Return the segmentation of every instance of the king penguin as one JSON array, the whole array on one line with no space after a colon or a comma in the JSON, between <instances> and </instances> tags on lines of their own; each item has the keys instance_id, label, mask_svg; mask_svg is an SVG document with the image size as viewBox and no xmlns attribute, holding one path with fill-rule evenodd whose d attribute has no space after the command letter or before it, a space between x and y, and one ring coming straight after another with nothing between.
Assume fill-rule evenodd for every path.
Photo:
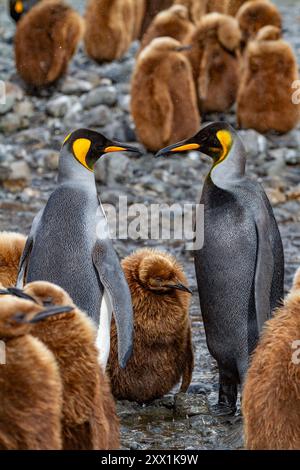
<instances>
[{"instance_id":1,"label":"king penguin","mask_svg":"<svg viewBox=\"0 0 300 470\"><path fill-rule=\"evenodd\" d=\"M21 258L17 286L22 288L25 283L41 280L51 282L58 285L67 291L77 306L88 314L99 326L98 341L100 362L105 368L109 353L111 316L114 311L119 336L119 364L124 368L132 350L133 317L130 291L109 235L107 220L97 193L94 175L94 165L103 154L119 151L139 152L136 148L114 142L94 131L86 129L78 129L67 136L63 144L60 155L58 178L58 186L50 196L44 209L39 212L35 218Z\"/></svg>"},{"instance_id":2,"label":"king penguin","mask_svg":"<svg viewBox=\"0 0 300 470\"><path fill-rule=\"evenodd\" d=\"M192 150L197 150L213 158L213 165L205 181L200 202L204 207L204 220L196 219L196 231L200 230L204 221L204 243L202 249L195 249L194 258L201 308L209 351L218 363L219 373L219 399L212 411L217 415L235 414L238 384L243 384L248 366L250 356L257 344L264 322L271 317L272 310L279 305L283 295L284 271L284 259L282 242L278 227L269 201L263 189L259 183L248 178L245 173L246 151L241 140L233 128L225 122L217 122L204 127L193 137L159 151L157 156Z\"/></svg>"}]
</instances>

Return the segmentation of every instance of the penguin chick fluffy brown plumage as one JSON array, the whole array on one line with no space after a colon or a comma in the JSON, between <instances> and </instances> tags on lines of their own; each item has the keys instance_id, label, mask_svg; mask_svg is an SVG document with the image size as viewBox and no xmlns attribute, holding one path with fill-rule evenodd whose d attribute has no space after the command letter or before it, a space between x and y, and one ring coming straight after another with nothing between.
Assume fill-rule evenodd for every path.
<instances>
[{"instance_id":1,"label":"penguin chick fluffy brown plumage","mask_svg":"<svg viewBox=\"0 0 300 470\"><path fill-rule=\"evenodd\" d=\"M174 0L145 0L145 10L143 22L141 32L141 38L147 30L150 24L154 18L159 12L168 8L173 4Z\"/></svg>"},{"instance_id":2,"label":"penguin chick fluffy brown plumage","mask_svg":"<svg viewBox=\"0 0 300 470\"><path fill-rule=\"evenodd\" d=\"M155 151L175 141L183 140L197 131L200 126L200 117L197 104L196 92L190 64L182 52L182 47L180 43L172 38L162 37L153 40L140 54L137 61L131 84L131 110L139 140L150 150Z\"/></svg>"},{"instance_id":3,"label":"penguin chick fluffy brown plumage","mask_svg":"<svg viewBox=\"0 0 300 470\"><path fill-rule=\"evenodd\" d=\"M186 37L192 33L194 29L193 23L189 19L188 9L182 5L173 5L172 7L159 13L154 19L147 30L141 42L141 49L144 49L154 38L166 36L171 37L180 42L184 41Z\"/></svg>"},{"instance_id":4,"label":"penguin chick fluffy brown plumage","mask_svg":"<svg viewBox=\"0 0 300 470\"><path fill-rule=\"evenodd\" d=\"M282 23L281 14L275 5L267 0L253 0L247 2L242 5L238 12L236 16L238 22L242 33L242 39L244 46L250 39L254 39L258 31L263 27L269 25L275 26L281 29Z\"/></svg>"},{"instance_id":5,"label":"penguin chick fluffy brown plumage","mask_svg":"<svg viewBox=\"0 0 300 470\"><path fill-rule=\"evenodd\" d=\"M111 332L111 350L108 365L108 370L111 380L113 394L119 399L124 399L143 403L161 397L168 392L182 379L181 391L185 393L191 381L193 368L193 352L189 314L190 295L186 288L187 282L185 275L181 267L173 257L165 253L148 249L143 249L134 253L123 260L122 265L131 292L134 312L134 342L133 353L125 369L121 369L118 364L116 324L113 324Z\"/></svg>"},{"instance_id":6,"label":"penguin chick fluffy brown plumage","mask_svg":"<svg viewBox=\"0 0 300 470\"><path fill-rule=\"evenodd\" d=\"M110 61L121 58L128 49L135 34L136 9L133 0L89 0L87 4L85 16L86 26L84 38L85 48L88 55L97 62Z\"/></svg>"},{"instance_id":7,"label":"penguin chick fluffy brown plumage","mask_svg":"<svg viewBox=\"0 0 300 470\"><path fill-rule=\"evenodd\" d=\"M206 14L213 12L225 13L226 7L226 0L175 0L174 4L181 4L187 7L189 12L190 19L195 23L196 23Z\"/></svg>"},{"instance_id":8,"label":"penguin chick fluffy brown plumage","mask_svg":"<svg viewBox=\"0 0 300 470\"><path fill-rule=\"evenodd\" d=\"M293 288L285 300L283 307L276 312L274 317L265 324L264 331L258 346L253 356L245 384L244 389L242 406L244 418L244 424L246 447L251 450L299 450L300 446L300 304L300 269L296 274Z\"/></svg>"},{"instance_id":9,"label":"penguin chick fluffy brown plumage","mask_svg":"<svg viewBox=\"0 0 300 470\"><path fill-rule=\"evenodd\" d=\"M200 20L202 16L204 16L207 12L206 8L206 4L204 1L194 0L175 0L174 4L177 5L183 5L187 8L190 20L194 22L195 23Z\"/></svg>"},{"instance_id":10,"label":"penguin chick fluffy brown plumage","mask_svg":"<svg viewBox=\"0 0 300 470\"><path fill-rule=\"evenodd\" d=\"M62 386L58 366L53 355L43 343L30 334L33 327L30 323L19 322L20 319L28 321L35 315L39 313L45 309L33 302L13 297L9 295L2 295L0 299L0 338L5 344L6 362L0 366L0 450L60 450L62 445L61 436Z\"/></svg>"},{"instance_id":11,"label":"penguin chick fluffy brown plumage","mask_svg":"<svg viewBox=\"0 0 300 470\"><path fill-rule=\"evenodd\" d=\"M218 13L211 13L204 16L197 25L196 29L187 42L192 46L191 50L187 53L193 68L194 79L197 84L200 107L203 112L225 112L234 104L236 97L238 88L240 68L239 56L241 35L237 21L232 17Z\"/></svg>"},{"instance_id":12,"label":"penguin chick fluffy brown plumage","mask_svg":"<svg viewBox=\"0 0 300 470\"><path fill-rule=\"evenodd\" d=\"M236 15L243 4L249 1L250 0L227 0L227 3L226 0L225 1L226 5L225 9L225 13L232 16L236 16ZM252 0L250 1L254 2L257 0Z\"/></svg>"},{"instance_id":13,"label":"penguin chick fluffy brown plumage","mask_svg":"<svg viewBox=\"0 0 300 470\"><path fill-rule=\"evenodd\" d=\"M13 232L7 232L3 231L5 232L0 232L0 283L5 287L10 287L15 286L17 279L19 266L19 262L26 242L26 237L21 234Z\"/></svg>"},{"instance_id":14,"label":"penguin chick fluffy brown plumage","mask_svg":"<svg viewBox=\"0 0 300 470\"><path fill-rule=\"evenodd\" d=\"M48 318L43 322L37 323L31 333L44 342L53 353L58 363L62 379L63 387L62 431L63 445L64 450L110 450L119 448L119 425L115 410L115 405L110 390L108 381L98 363L98 352L96 346L96 330L93 322L75 306L73 312ZM71 298L63 289L47 282L33 282L25 286L24 292L33 297L43 305L73 305Z\"/></svg>"},{"instance_id":15,"label":"penguin chick fluffy brown plumage","mask_svg":"<svg viewBox=\"0 0 300 470\"><path fill-rule=\"evenodd\" d=\"M296 126L300 118L300 105L292 100L293 89L292 84L299 79L297 61L296 57L290 45L282 39L274 39L279 36L278 30L267 27L259 32L256 40L249 42L243 60L243 70L237 100L237 116L239 128L251 128L261 133L272 131L285 134Z\"/></svg>"},{"instance_id":16,"label":"penguin chick fluffy brown plumage","mask_svg":"<svg viewBox=\"0 0 300 470\"><path fill-rule=\"evenodd\" d=\"M35 87L48 86L60 78L66 71L70 60L75 52L77 45L83 34L83 22L78 13L74 11L71 7L59 0L44 0L36 5L18 22L15 37L15 51L16 67L18 72L21 77L27 84Z\"/></svg>"}]
</instances>

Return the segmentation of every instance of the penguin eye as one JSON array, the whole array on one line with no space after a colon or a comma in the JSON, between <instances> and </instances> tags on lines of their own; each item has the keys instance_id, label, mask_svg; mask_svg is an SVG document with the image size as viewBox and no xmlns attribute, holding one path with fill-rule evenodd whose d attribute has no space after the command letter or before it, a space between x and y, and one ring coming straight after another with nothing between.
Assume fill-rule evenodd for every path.
<instances>
[{"instance_id":1,"label":"penguin eye","mask_svg":"<svg viewBox=\"0 0 300 470\"><path fill-rule=\"evenodd\" d=\"M91 171L92 171L90 167L88 165L86 159L88 153L91 146L91 141L88 139L84 138L80 138L80 139L75 140L73 144L73 152L76 159L86 168Z\"/></svg>"}]
</instances>

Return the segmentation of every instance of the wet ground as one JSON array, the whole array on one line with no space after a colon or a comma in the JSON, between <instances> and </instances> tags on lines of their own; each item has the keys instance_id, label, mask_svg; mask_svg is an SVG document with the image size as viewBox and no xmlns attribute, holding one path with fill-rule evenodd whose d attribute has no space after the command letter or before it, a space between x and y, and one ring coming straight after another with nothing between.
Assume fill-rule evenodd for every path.
<instances>
[{"instance_id":1,"label":"wet ground","mask_svg":"<svg viewBox=\"0 0 300 470\"><path fill-rule=\"evenodd\" d=\"M134 45L122 61L100 66L87 59L81 47L70 66L69 75L56 86L38 97L27 95L15 72L12 42L15 27L6 14L5 1L0 0L0 79L9 81L15 85L10 93L8 108L0 108L0 230L15 230L27 234L34 216L54 188L59 147L65 135L73 128L87 126L93 127L120 140L135 141L134 128L129 112L129 81L134 62L134 53L139 45ZM209 405L216 401L218 373L215 363L207 351L197 292L192 256L180 241L119 241L115 243L121 258L145 244L168 250L178 257L183 265L194 293L190 313L192 323L196 365L193 376L193 383L198 384L201 392L196 395L170 395L146 407L124 402L117 404L122 423L122 443L124 448L143 449L234 449L242 447L241 432L241 420L239 416L226 420L216 419L209 413ZM135 202L152 203L193 203L198 201L204 177L208 171L208 163L192 153L187 158L156 161L148 154L138 159L122 155L101 159L96 172L100 197L104 203L117 204L119 194L127 196L129 205ZM264 137L252 131L246 131L241 134L249 150L248 173L262 182L272 202L283 238L286 260L286 291L290 286L294 272L300 265L300 127L287 135ZM300 61L300 1L275 1L283 13L285 38L292 43ZM225 118L235 125L235 114L231 113L225 116L208 116L208 120ZM84 1L71 2L81 9Z\"/></svg>"}]
</instances>

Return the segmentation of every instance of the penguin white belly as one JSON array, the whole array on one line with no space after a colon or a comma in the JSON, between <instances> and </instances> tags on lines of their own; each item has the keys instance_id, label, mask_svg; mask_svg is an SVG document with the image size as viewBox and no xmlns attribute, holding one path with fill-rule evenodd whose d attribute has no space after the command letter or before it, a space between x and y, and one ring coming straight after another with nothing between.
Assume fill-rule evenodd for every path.
<instances>
[{"instance_id":1,"label":"penguin white belly","mask_svg":"<svg viewBox=\"0 0 300 470\"><path fill-rule=\"evenodd\" d=\"M106 290L104 289L101 305L100 314L100 319L98 332L96 341L96 345L99 352L98 356L99 362L105 371L110 351L110 335L112 315L113 311L109 296Z\"/></svg>"}]
</instances>

